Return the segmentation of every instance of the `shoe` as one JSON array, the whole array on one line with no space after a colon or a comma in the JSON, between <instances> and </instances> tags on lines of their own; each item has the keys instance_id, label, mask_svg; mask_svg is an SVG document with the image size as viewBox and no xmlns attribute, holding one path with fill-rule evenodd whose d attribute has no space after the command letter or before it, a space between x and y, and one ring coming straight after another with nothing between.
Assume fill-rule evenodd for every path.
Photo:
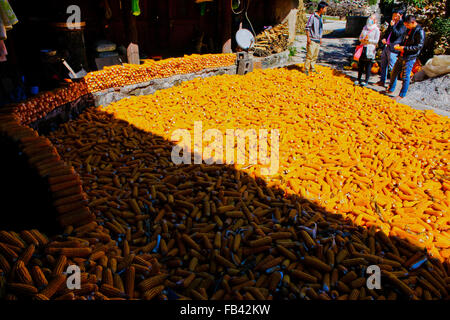
<instances>
[{"instance_id":1,"label":"shoe","mask_svg":"<svg viewBox=\"0 0 450 320\"><path fill-rule=\"evenodd\" d=\"M309 71L305 70L304 72L308 77L309 75Z\"/></svg>"},{"instance_id":2,"label":"shoe","mask_svg":"<svg viewBox=\"0 0 450 320\"><path fill-rule=\"evenodd\" d=\"M369 84L366 82L365 82L361 83L362 88L363 87L365 87Z\"/></svg>"},{"instance_id":3,"label":"shoe","mask_svg":"<svg viewBox=\"0 0 450 320\"><path fill-rule=\"evenodd\" d=\"M385 94L391 97L394 97L394 92L393 92L388 89L386 91L385 89Z\"/></svg>"},{"instance_id":4,"label":"shoe","mask_svg":"<svg viewBox=\"0 0 450 320\"><path fill-rule=\"evenodd\" d=\"M355 80L354 85L357 86L361 85L361 82L360 81L356 81Z\"/></svg>"}]
</instances>

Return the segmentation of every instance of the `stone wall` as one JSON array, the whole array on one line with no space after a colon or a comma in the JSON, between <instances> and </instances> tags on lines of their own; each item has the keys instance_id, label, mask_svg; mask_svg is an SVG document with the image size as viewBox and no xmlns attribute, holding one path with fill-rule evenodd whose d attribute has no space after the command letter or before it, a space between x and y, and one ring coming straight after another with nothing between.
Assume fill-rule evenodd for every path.
<instances>
[{"instance_id":1,"label":"stone wall","mask_svg":"<svg viewBox=\"0 0 450 320\"><path fill-rule=\"evenodd\" d=\"M274 68L287 65L289 62L289 50L287 50L282 52L265 57L261 58L254 58L257 68L265 69Z\"/></svg>"}]
</instances>

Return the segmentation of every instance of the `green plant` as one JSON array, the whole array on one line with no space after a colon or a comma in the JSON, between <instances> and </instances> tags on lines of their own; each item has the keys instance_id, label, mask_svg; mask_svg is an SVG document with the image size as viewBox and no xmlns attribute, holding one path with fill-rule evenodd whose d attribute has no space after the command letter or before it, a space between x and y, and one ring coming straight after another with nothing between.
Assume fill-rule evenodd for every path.
<instances>
[{"instance_id":1,"label":"green plant","mask_svg":"<svg viewBox=\"0 0 450 320\"><path fill-rule=\"evenodd\" d=\"M372 6L377 4L378 2L378 0L368 0L368 4Z\"/></svg>"},{"instance_id":2,"label":"green plant","mask_svg":"<svg viewBox=\"0 0 450 320\"><path fill-rule=\"evenodd\" d=\"M426 5L430 3L432 3L440 1L441 0L401 0L400 2L405 4L410 5L417 7L422 8ZM389 4L398 3L398 1L392 0L382 0L386 3ZM369 4L371 1L373 0L369 0Z\"/></svg>"},{"instance_id":3,"label":"green plant","mask_svg":"<svg viewBox=\"0 0 450 320\"><path fill-rule=\"evenodd\" d=\"M292 57L296 55L297 53L297 47L293 46L289 47L289 57Z\"/></svg>"},{"instance_id":4,"label":"green plant","mask_svg":"<svg viewBox=\"0 0 450 320\"><path fill-rule=\"evenodd\" d=\"M446 38L450 38L450 18L436 18L436 19L432 26L434 32L435 32L440 36L442 36Z\"/></svg>"}]
</instances>

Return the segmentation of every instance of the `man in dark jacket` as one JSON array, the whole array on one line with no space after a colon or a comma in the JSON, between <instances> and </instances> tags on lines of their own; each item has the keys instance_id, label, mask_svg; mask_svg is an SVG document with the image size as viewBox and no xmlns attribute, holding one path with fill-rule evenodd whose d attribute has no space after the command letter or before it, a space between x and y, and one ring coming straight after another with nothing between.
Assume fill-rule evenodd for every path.
<instances>
[{"instance_id":1,"label":"man in dark jacket","mask_svg":"<svg viewBox=\"0 0 450 320\"><path fill-rule=\"evenodd\" d=\"M381 58L381 70L380 81L376 84L383 87L387 86L385 84L389 71L392 71L395 64L398 58L400 52L394 49L394 46L401 43L406 32L406 28L402 20L403 12L397 9L398 10L394 10L391 21L389 27L384 34L384 37L382 38L382 42L385 46Z\"/></svg>"},{"instance_id":2,"label":"man in dark jacket","mask_svg":"<svg viewBox=\"0 0 450 320\"><path fill-rule=\"evenodd\" d=\"M402 73L403 77L403 85L399 95L394 99L398 101L406 96L409 86L411 78L411 73L416 60L418 57L424 45L425 39L425 33L421 26L417 22L415 16L409 16L405 19L404 26L408 29L401 44L394 47L394 49L400 51L399 57L393 69L390 80L390 86L388 90L388 94L393 94L395 90L398 76Z\"/></svg>"}]
</instances>

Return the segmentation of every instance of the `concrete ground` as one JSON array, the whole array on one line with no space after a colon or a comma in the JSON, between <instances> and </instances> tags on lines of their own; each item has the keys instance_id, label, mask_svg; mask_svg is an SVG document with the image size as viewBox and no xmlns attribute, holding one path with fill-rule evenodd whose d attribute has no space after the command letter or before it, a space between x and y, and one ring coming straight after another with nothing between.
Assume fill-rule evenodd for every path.
<instances>
[{"instance_id":1,"label":"concrete ground","mask_svg":"<svg viewBox=\"0 0 450 320\"><path fill-rule=\"evenodd\" d=\"M326 34L324 37L318 61L318 64L330 67L341 71L355 81L357 78L357 71L351 70L345 70L343 66L348 66L352 57L353 53L358 42L358 38L349 38L344 35L346 21L329 21L324 24L324 30ZM419 110L425 110L430 109L441 115L450 117L450 112L442 108L434 107L416 99L413 99L408 96L400 102ZM294 45L297 49L297 54L292 59L291 63L296 64L303 63L306 55L306 35L297 35ZM380 80L379 75L373 75L371 78L367 87L378 92L384 91L385 89L374 84ZM401 88L401 82L398 82L395 94L398 95Z\"/></svg>"}]
</instances>

